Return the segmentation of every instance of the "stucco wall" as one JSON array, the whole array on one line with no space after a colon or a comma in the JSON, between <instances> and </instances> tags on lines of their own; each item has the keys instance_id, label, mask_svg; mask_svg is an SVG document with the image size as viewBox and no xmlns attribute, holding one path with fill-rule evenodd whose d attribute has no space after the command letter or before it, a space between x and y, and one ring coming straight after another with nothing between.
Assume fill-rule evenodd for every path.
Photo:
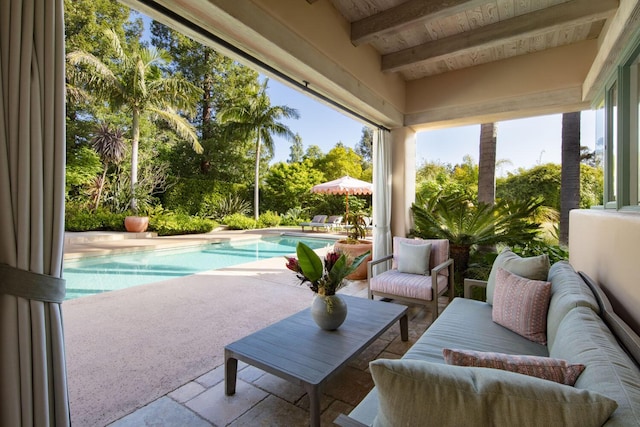
<instances>
[{"instance_id":1,"label":"stucco wall","mask_svg":"<svg viewBox=\"0 0 640 427\"><path fill-rule=\"evenodd\" d=\"M569 248L571 265L578 271L583 271L600 284L608 296L615 310L636 332L640 333L640 214L613 212L595 210L575 210L570 212Z\"/></svg>"}]
</instances>

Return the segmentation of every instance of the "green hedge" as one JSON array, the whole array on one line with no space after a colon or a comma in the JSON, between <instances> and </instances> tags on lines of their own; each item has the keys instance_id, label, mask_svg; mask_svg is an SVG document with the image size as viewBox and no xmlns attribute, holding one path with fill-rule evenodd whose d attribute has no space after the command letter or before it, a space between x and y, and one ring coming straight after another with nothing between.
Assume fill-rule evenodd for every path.
<instances>
[{"instance_id":1,"label":"green hedge","mask_svg":"<svg viewBox=\"0 0 640 427\"><path fill-rule=\"evenodd\" d=\"M208 219L186 215L181 213L170 213L172 212L150 217L149 230L157 232L161 236L207 233L213 230L218 225L215 221Z\"/></svg>"}]
</instances>

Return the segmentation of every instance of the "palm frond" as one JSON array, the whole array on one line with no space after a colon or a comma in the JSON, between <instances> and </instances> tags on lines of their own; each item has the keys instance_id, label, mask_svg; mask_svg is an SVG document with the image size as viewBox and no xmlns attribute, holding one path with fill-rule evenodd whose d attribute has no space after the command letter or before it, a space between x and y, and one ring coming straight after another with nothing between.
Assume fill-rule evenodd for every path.
<instances>
[{"instance_id":1,"label":"palm frond","mask_svg":"<svg viewBox=\"0 0 640 427\"><path fill-rule=\"evenodd\" d=\"M192 125L183 117L178 114L173 110L169 109L160 109L150 105L148 108L151 113L158 118L164 120L178 135L180 137L188 141L192 146L195 152L199 154L203 152L203 148L199 142L195 131Z\"/></svg>"}]
</instances>

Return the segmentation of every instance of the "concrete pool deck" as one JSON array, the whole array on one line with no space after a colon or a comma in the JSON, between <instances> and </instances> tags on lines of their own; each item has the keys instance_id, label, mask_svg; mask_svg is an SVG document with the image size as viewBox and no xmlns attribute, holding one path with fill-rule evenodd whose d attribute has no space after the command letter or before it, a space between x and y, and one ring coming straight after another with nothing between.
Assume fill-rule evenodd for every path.
<instances>
[{"instance_id":1,"label":"concrete pool deck","mask_svg":"<svg viewBox=\"0 0 640 427\"><path fill-rule=\"evenodd\" d=\"M235 396L224 395L223 349L225 345L308 306L313 295L308 289L299 285L293 274L286 269L282 259L276 258L241 265L65 302L63 306L72 423L76 426L185 426L264 425L308 425L308 403L303 389L253 367L240 364L238 390ZM399 328L391 328L331 382L322 401L322 425L331 425L338 413L347 413L363 398L373 385L367 369L369 361L379 357L398 358L430 324L431 315L422 309L412 308L410 312L410 339L407 344L399 340ZM164 237L104 235L66 235L65 257L89 256L114 251L156 248L234 239L254 238L258 235L301 231L297 228L260 231L220 231L201 235ZM341 292L366 298L366 283L353 281ZM327 236L316 232L304 236Z\"/></svg>"}]
</instances>

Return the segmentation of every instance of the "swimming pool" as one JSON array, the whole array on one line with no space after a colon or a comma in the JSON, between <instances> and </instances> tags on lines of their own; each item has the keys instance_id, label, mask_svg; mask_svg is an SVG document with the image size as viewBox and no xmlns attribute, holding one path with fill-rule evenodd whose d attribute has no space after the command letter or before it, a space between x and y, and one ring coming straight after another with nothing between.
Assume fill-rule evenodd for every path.
<instances>
[{"instance_id":1,"label":"swimming pool","mask_svg":"<svg viewBox=\"0 0 640 427\"><path fill-rule=\"evenodd\" d=\"M65 260L64 275L67 289L66 300L80 297L193 274L204 271L217 269L264 259L294 254L297 243L301 241L315 249L331 246L336 240L279 236L246 241L217 243L166 250L141 251L72 260Z\"/></svg>"}]
</instances>

